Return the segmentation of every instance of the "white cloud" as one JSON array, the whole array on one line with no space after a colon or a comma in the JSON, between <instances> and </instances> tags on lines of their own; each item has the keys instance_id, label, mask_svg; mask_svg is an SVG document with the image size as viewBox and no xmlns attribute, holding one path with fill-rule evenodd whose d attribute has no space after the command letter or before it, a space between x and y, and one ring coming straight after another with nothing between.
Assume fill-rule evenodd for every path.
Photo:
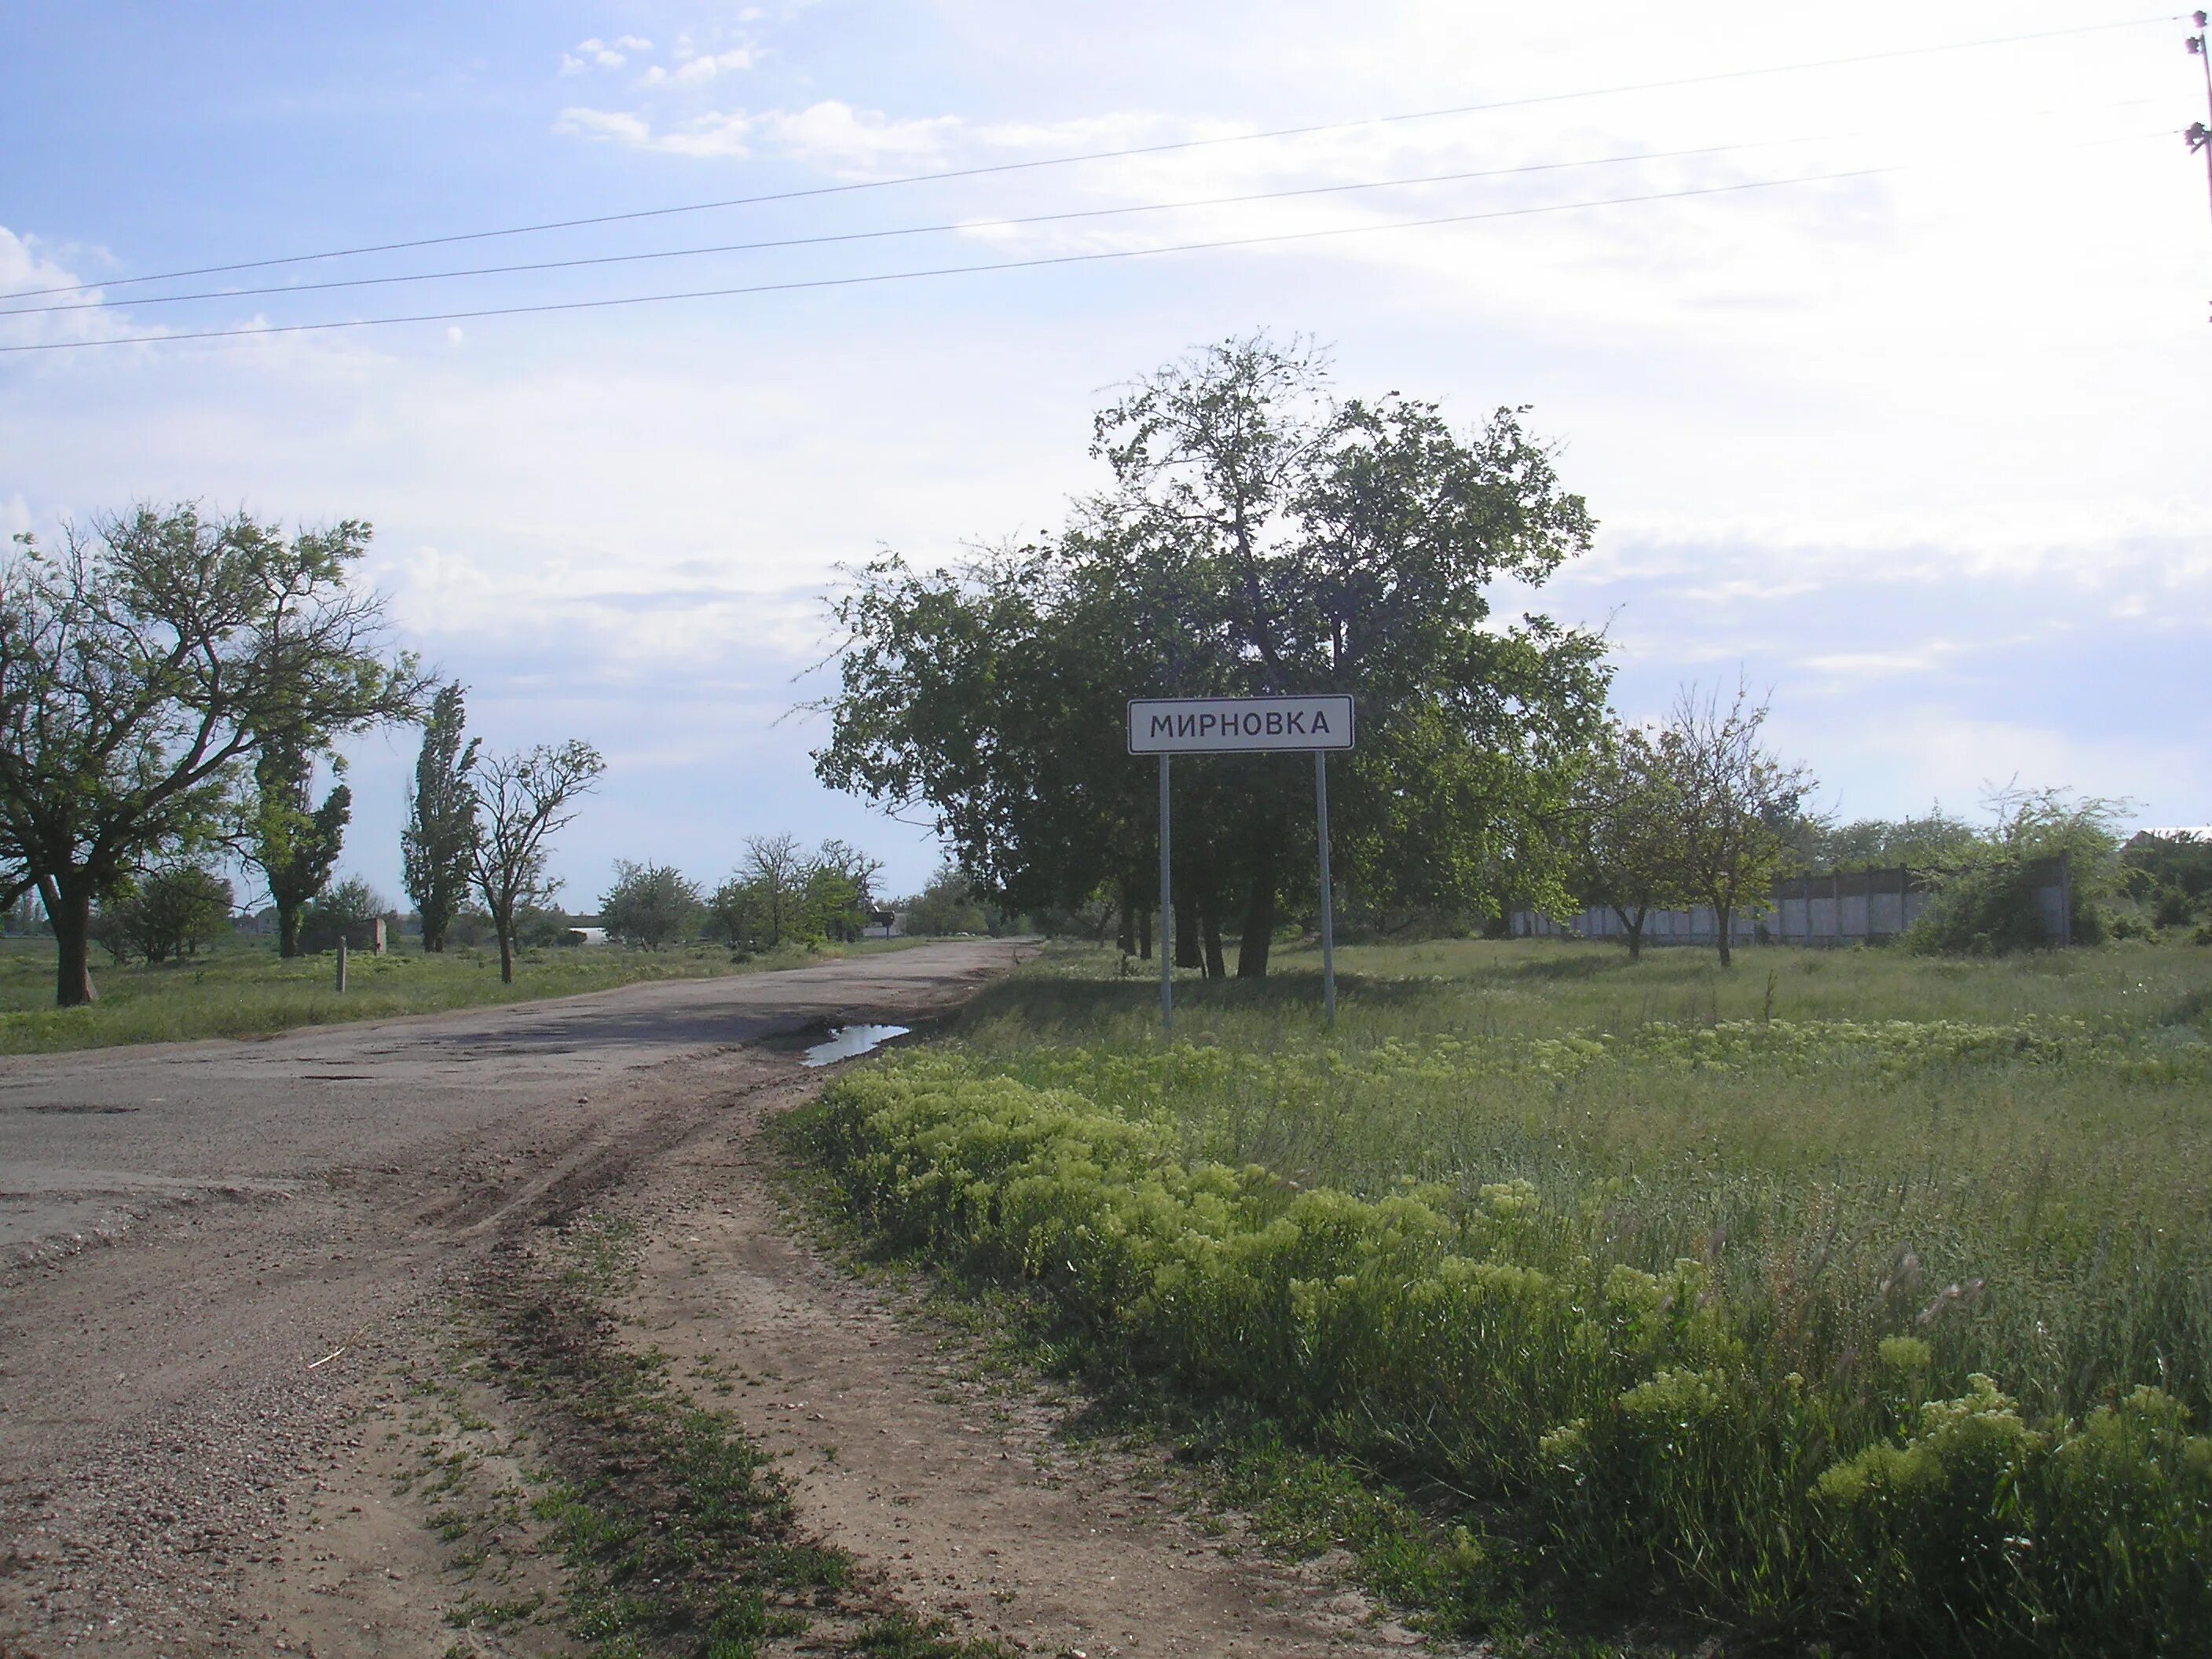
<instances>
[{"instance_id":1,"label":"white cloud","mask_svg":"<svg viewBox=\"0 0 2212 1659\"><path fill-rule=\"evenodd\" d=\"M570 107L562 111L552 129L556 134L649 147L652 137L649 124L635 113L597 110L586 107Z\"/></svg>"},{"instance_id":2,"label":"white cloud","mask_svg":"<svg viewBox=\"0 0 2212 1659\"><path fill-rule=\"evenodd\" d=\"M753 67L757 58L752 49L740 46L716 54L684 55L672 70L658 64L649 67L635 83L641 88L665 86L684 88L707 85L721 74L744 70Z\"/></svg>"},{"instance_id":3,"label":"white cloud","mask_svg":"<svg viewBox=\"0 0 2212 1659\"><path fill-rule=\"evenodd\" d=\"M957 117L892 118L879 112L858 110L839 100L829 99L793 113L774 112L760 118L760 124L781 147L799 158L842 172L873 170L891 163L902 167L940 165L965 125Z\"/></svg>"},{"instance_id":4,"label":"white cloud","mask_svg":"<svg viewBox=\"0 0 2212 1659\"><path fill-rule=\"evenodd\" d=\"M564 74L578 74L593 67L610 70L622 68L629 60L629 54L651 50L652 41L641 37L625 34L610 42L594 37L580 42L571 53L563 53L561 67Z\"/></svg>"},{"instance_id":5,"label":"white cloud","mask_svg":"<svg viewBox=\"0 0 2212 1659\"><path fill-rule=\"evenodd\" d=\"M0 313L16 311L30 314L0 317L0 345L27 345L108 339L133 331L107 302L100 288L83 286L86 277L64 265L35 236L20 235L0 225ZM42 354L32 354L9 361L31 362ZM54 289L74 291L39 293Z\"/></svg>"},{"instance_id":6,"label":"white cloud","mask_svg":"<svg viewBox=\"0 0 2212 1659\"><path fill-rule=\"evenodd\" d=\"M969 128L958 116L896 118L828 99L794 112L778 109L751 115L743 110L712 112L657 130L642 116L578 109L565 110L554 129L556 133L617 142L653 152L694 156L732 156L748 154L750 138L763 138L795 158L842 173L940 166ZM672 84L689 78L692 65L722 63L744 54L726 53L719 58L698 58L659 81Z\"/></svg>"}]
</instances>

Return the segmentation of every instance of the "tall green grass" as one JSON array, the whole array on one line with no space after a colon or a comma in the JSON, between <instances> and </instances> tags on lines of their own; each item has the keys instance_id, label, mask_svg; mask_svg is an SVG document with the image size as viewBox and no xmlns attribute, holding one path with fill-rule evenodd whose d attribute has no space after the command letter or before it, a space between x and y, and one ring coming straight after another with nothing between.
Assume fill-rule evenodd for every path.
<instances>
[{"instance_id":1,"label":"tall green grass","mask_svg":"<svg viewBox=\"0 0 2212 1659\"><path fill-rule=\"evenodd\" d=\"M649 951L607 947L550 948L520 951L513 985L501 982L495 951L457 947L435 956L401 948L380 957L363 953L350 957L347 992L335 989L335 957L326 954L282 961L271 945L236 941L181 962L94 969L100 1002L70 1010L52 1007L54 969L52 941L13 939L0 947L0 1054L38 1053L133 1043L263 1036L304 1025L363 1020L570 995L646 981L709 977L796 967L848 954L905 948L912 940L871 941L811 951L795 946L738 963L720 946L692 945Z\"/></svg>"},{"instance_id":2,"label":"tall green grass","mask_svg":"<svg viewBox=\"0 0 2212 1659\"><path fill-rule=\"evenodd\" d=\"M1810 1630L1846 1624L1898 1646L1959 1651L2203 1652L2212 1553L2212 953L2142 946L2022 963L1946 963L1883 952L1750 952L1733 975L1674 954L1633 965L1589 946L1461 945L1347 954L1344 1021L1333 1036L1317 1031L1306 985L1193 987L1165 1053L1152 1027L1151 988L1069 957L985 994L948 1048L854 1075L831 1091L810 1126L815 1148L885 1235L963 1266L1041 1287L1109 1361L1201 1395L1258 1403L1302 1437L1457 1490L1522 1533L1545 1573L1632 1607L1648 1601Z\"/></svg>"}]
</instances>

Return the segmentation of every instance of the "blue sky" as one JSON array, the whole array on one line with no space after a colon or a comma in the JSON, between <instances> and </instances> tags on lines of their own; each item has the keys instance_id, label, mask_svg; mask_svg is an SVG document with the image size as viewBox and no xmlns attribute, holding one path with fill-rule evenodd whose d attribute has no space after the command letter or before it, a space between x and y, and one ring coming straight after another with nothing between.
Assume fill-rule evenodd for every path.
<instances>
[{"instance_id":1,"label":"blue sky","mask_svg":"<svg viewBox=\"0 0 2212 1659\"><path fill-rule=\"evenodd\" d=\"M616 856L667 858L711 881L749 833L842 834L875 848L908 889L934 860L928 837L814 785L803 701L835 567L891 544L925 563L1051 525L1099 475L1085 454L1089 412L1115 385L1200 342L1262 326L1329 342L1345 387L1433 396L1465 421L1521 403L1601 523L1597 550L1534 602L1613 633L1624 713L1656 714L1687 678L1771 686L1775 737L1845 816L1958 807L2009 778L2131 797L2149 823L2212 823L2212 215L2178 131L2205 112L2180 25L2122 5L1699 9L1698 21L1517 5L792 5L8 6L0 76L0 291L94 283L98 309L0 319L0 343L28 343L795 281L1322 229L1362 233L1201 253L599 311L0 356L0 530L39 530L140 498L192 497L291 520L372 520L374 568L406 641L471 685L474 722L496 744L582 735L609 755L607 786L560 845L574 903L601 890ZM1499 100L1513 108L156 284L119 280L187 267ZM950 222L953 234L367 289L145 304L151 295ZM356 744L351 868L396 896L399 789L414 741L400 732ZM979 221L1559 161L1596 164L1455 183L1014 228ZM1401 231L1387 222L1816 175L1849 178ZM1607 91L1811 60L1902 52L1855 64ZM1941 44L2084 27L2060 38L1932 53Z\"/></svg>"}]
</instances>

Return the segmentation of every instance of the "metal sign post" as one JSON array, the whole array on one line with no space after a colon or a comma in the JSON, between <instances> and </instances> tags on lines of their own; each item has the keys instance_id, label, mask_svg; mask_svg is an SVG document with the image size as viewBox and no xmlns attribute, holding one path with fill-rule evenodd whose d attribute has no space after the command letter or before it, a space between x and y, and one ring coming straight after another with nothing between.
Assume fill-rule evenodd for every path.
<instances>
[{"instance_id":1,"label":"metal sign post","mask_svg":"<svg viewBox=\"0 0 2212 1659\"><path fill-rule=\"evenodd\" d=\"M1159 848L1161 1012L1164 1040L1171 1037L1174 928L1171 895L1170 758L1174 754L1310 752L1315 755L1325 1019L1333 1025L1335 1012L1332 885L1329 856L1326 753L1354 746L1353 700L1346 695L1313 696L1131 700L1127 706L1129 753L1159 755Z\"/></svg>"},{"instance_id":2,"label":"metal sign post","mask_svg":"<svg viewBox=\"0 0 2212 1659\"><path fill-rule=\"evenodd\" d=\"M1171 896L1170 817L1170 757L1164 751L1159 757L1159 889L1160 916L1156 948L1159 955L1161 1012L1164 1041L1171 1037L1174 935Z\"/></svg>"},{"instance_id":3,"label":"metal sign post","mask_svg":"<svg viewBox=\"0 0 2212 1659\"><path fill-rule=\"evenodd\" d=\"M1333 914L1333 888L1331 880L1326 751L1316 750L1315 756L1321 907L1320 931L1324 974L1324 1023L1333 1027L1335 1013L1335 985L1334 966Z\"/></svg>"}]
</instances>

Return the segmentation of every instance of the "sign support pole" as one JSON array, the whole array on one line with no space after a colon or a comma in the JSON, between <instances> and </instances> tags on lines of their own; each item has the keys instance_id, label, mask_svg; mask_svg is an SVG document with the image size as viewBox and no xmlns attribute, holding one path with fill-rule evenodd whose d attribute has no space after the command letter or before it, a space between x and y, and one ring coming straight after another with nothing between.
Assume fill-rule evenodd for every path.
<instances>
[{"instance_id":1,"label":"sign support pole","mask_svg":"<svg viewBox=\"0 0 2212 1659\"><path fill-rule=\"evenodd\" d=\"M1160 1014L1164 1044L1172 1041L1176 920L1172 899L1170 756L1311 752L1316 757L1316 793L1319 837L1325 1016L1333 1027L1336 1004L1334 949L1334 891L1330 868L1326 750L1353 748L1355 702L1348 693L1132 699L1127 703L1127 751L1132 757L1156 753L1159 758L1159 885Z\"/></svg>"},{"instance_id":2,"label":"sign support pole","mask_svg":"<svg viewBox=\"0 0 2212 1659\"><path fill-rule=\"evenodd\" d=\"M1171 896L1170 755L1163 751L1159 757L1159 921L1155 945L1159 954L1160 1006L1164 1042L1171 1040L1172 1018L1172 972L1175 937Z\"/></svg>"},{"instance_id":3,"label":"sign support pole","mask_svg":"<svg viewBox=\"0 0 2212 1659\"><path fill-rule=\"evenodd\" d=\"M1333 885L1331 877L1326 751L1316 750L1315 754L1321 909L1320 930L1324 976L1324 1012L1326 1024L1334 1026L1336 1006L1333 925Z\"/></svg>"}]
</instances>

